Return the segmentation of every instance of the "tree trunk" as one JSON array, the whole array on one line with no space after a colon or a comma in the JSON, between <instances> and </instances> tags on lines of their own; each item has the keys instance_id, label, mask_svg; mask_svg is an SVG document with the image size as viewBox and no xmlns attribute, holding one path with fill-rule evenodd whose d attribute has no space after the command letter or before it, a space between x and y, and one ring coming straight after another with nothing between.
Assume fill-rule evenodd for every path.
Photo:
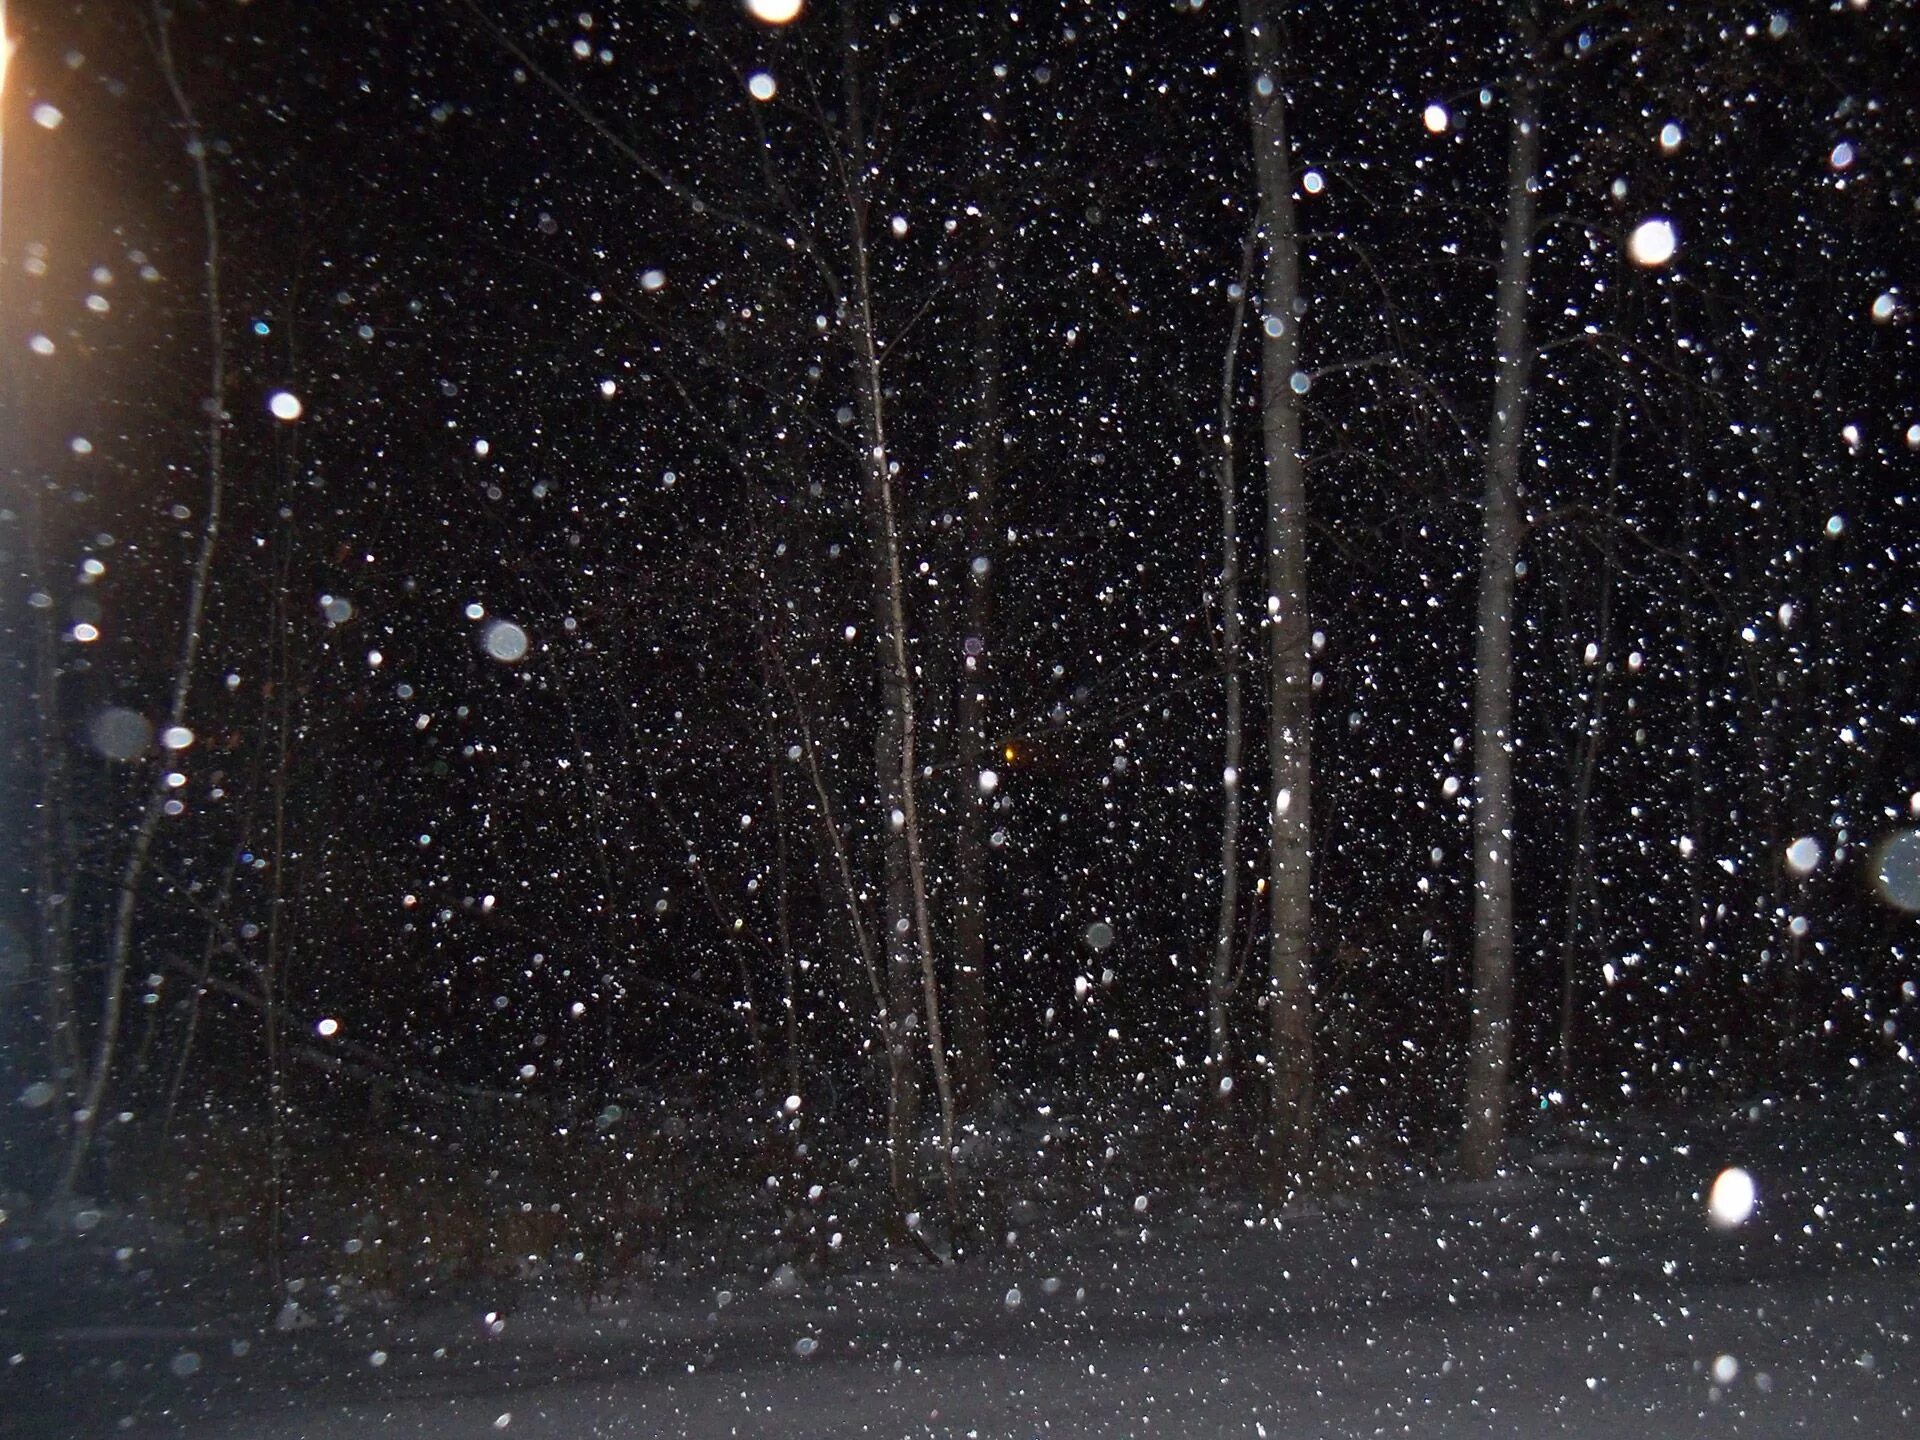
<instances>
[{"instance_id":1,"label":"tree trunk","mask_svg":"<svg viewBox=\"0 0 1920 1440\"><path fill-rule=\"evenodd\" d=\"M880 633L883 710L876 749L877 787L885 813L889 902L889 960L909 968L917 950L928 1049L940 1113L940 1162L951 1225L957 1237L961 1222L955 1155L955 1106L945 1047L917 792L914 668L910 659L899 524L888 439L886 394L882 371L883 348L875 328L867 188L872 152L863 129L856 5L845 11L848 150L846 161L849 248L854 284L847 316L864 419L864 492L873 555L875 620ZM902 914L899 887L904 877L906 914Z\"/></svg>"},{"instance_id":2,"label":"tree trunk","mask_svg":"<svg viewBox=\"0 0 1920 1440\"><path fill-rule=\"evenodd\" d=\"M204 239L203 272L209 329L210 363L206 473L208 489L207 506L189 589L187 613L164 730L183 726L196 672L214 555L220 534L225 475L226 382L219 232L212 177L199 124L178 77L171 50L169 26L164 10L156 10L155 27L161 72L181 117L201 207ZM56 1188L58 1195L73 1195L89 1155L114 1068L132 953L135 915L157 833L171 793L165 779L167 767L163 761L155 763L155 774L118 882L109 942L101 1017L72 1135Z\"/></svg>"},{"instance_id":3,"label":"tree trunk","mask_svg":"<svg viewBox=\"0 0 1920 1440\"><path fill-rule=\"evenodd\" d=\"M1241 793L1244 742L1243 637L1234 424L1238 362L1257 235L1251 231L1243 248L1224 357L1218 421L1217 484L1220 513L1221 566L1218 583L1219 653L1225 679L1221 841L1221 890L1207 994L1209 1102L1215 1114L1215 1158L1222 1161L1232 1140L1233 1089L1232 1020L1240 859Z\"/></svg>"},{"instance_id":4,"label":"tree trunk","mask_svg":"<svg viewBox=\"0 0 1920 1440\"><path fill-rule=\"evenodd\" d=\"M1251 115L1261 249L1262 427L1266 482L1265 551L1267 602L1269 806L1268 810L1269 1010L1272 1147L1271 1185L1276 1195L1296 1192L1307 1184L1315 1110L1310 950L1311 835L1311 680L1304 533L1306 505L1301 412L1307 377L1300 367L1299 327L1304 307L1300 290L1299 240L1293 199L1277 27L1264 0L1241 0L1252 89Z\"/></svg>"},{"instance_id":5,"label":"tree trunk","mask_svg":"<svg viewBox=\"0 0 1920 1440\"><path fill-rule=\"evenodd\" d=\"M1530 366L1527 314L1539 144L1534 61L1535 27L1527 5L1516 6L1515 40L1520 50L1511 99L1506 219L1499 261L1496 305L1497 353L1494 395L1487 447L1477 622L1474 705L1473 918L1472 1013L1461 1164L1469 1178L1488 1179L1500 1163L1505 1131L1506 1093L1511 1062L1514 937L1512 736L1514 604L1521 525L1518 494Z\"/></svg>"}]
</instances>

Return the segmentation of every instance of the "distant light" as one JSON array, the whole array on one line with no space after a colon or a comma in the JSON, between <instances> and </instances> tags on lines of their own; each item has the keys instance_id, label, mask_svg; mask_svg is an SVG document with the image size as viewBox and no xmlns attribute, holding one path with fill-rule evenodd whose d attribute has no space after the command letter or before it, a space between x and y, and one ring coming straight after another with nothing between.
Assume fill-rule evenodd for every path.
<instances>
[{"instance_id":1,"label":"distant light","mask_svg":"<svg viewBox=\"0 0 1920 1440\"><path fill-rule=\"evenodd\" d=\"M1628 247L1630 258L1642 267L1655 268L1667 264L1675 254L1677 247L1677 236L1672 222L1662 217L1653 217L1639 224L1630 235Z\"/></svg>"},{"instance_id":2,"label":"distant light","mask_svg":"<svg viewBox=\"0 0 1920 1440\"><path fill-rule=\"evenodd\" d=\"M1793 842L1787 849L1785 857L1787 866L1794 874L1804 876L1816 869L1822 858L1822 848L1818 840L1810 836L1803 836Z\"/></svg>"},{"instance_id":3,"label":"distant light","mask_svg":"<svg viewBox=\"0 0 1920 1440\"><path fill-rule=\"evenodd\" d=\"M285 422L297 421L302 415L305 407L299 397L288 391L282 390L273 392L268 401L268 409L275 418Z\"/></svg>"},{"instance_id":4,"label":"distant light","mask_svg":"<svg viewBox=\"0 0 1920 1440\"><path fill-rule=\"evenodd\" d=\"M48 130L57 129L65 119L63 112L53 104L44 101L35 105L31 112L31 117L35 123Z\"/></svg>"},{"instance_id":5,"label":"distant light","mask_svg":"<svg viewBox=\"0 0 1920 1440\"><path fill-rule=\"evenodd\" d=\"M1451 122L1451 117L1445 106L1437 102L1427 104L1423 112L1423 123L1428 132L1437 135L1447 131Z\"/></svg>"},{"instance_id":6,"label":"distant light","mask_svg":"<svg viewBox=\"0 0 1920 1440\"><path fill-rule=\"evenodd\" d=\"M774 78L769 72L759 71L749 76L747 84L750 95L755 99L762 102L772 101L777 92L777 86Z\"/></svg>"},{"instance_id":7,"label":"distant light","mask_svg":"<svg viewBox=\"0 0 1920 1440\"><path fill-rule=\"evenodd\" d=\"M1757 1191L1752 1177L1742 1168L1731 1167L1718 1174L1708 1196L1708 1213L1710 1222L1720 1229L1732 1229L1744 1224L1752 1214L1757 1202Z\"/></svg>"},{"instance_id":8,"label":"distant light","mask_svg":"<svg viewBox=\"0 0 1920 1440\"><path fill-rule=\"evenodd\" d=\"M1670 155L1680 148L1681 135L1679 122L1670 120L1660 127L1660 148Z\"/></svg>"},{"instance_id":9,"label":"distant light","mask_svg":"<svg viewBox=\"0 0 1920 1440\"><path fill-rule=\"evenodd\" d=\"M799 17L803 9L803 0L746 0L746 10L755 19L768 25L783 25L791 23Z\"/></svg>"},{"instance_id":10,"label":"distant light","mask_svg":"<svg viewBox=\"0 0 1920 1440\"><path fill-rule=\"evenodd\" d=\"M504 663L515 663L525 658L530 646L528 634L520 625L506 619L496 619L487 626L482 637L483 646L491 657Z\"/></svg>"},{"instance_id":11,"label":"distant light","mask_svg":"<svg viewBox=\"0 0 1920 1440\"><path fill-rule=\"evenodd\" d=\"M642 289L650 293L660 290L666 283L667 277L663 270L656 268L649 268L642 273L641 280Z\"/></svg>"},{"instance_id":12,"label":"distant light","mask_svg":"<svg viewBox=\"0 0 1920 1440\"><path fill-rule=\"evenodd\" d=\"M1830 157L1830 165L1837 170L1848 169L1856 160L1856 149L1850 142L1842 141L1833 148Z\"/></svg>"},{"instance_id":13,"label":"distant light","mask_svg":"<svg viewBox=\"0 0 1920 1440\"><path fill-rule=\"evenodd\" d=\"M1323 193L1325 186L1324 176L1319 171L1310 169L1305 172L1302 178L1303 189L1310 195L1317 195Z\"/></svg>"},{"instance_id":14,"label":"distant light","mask_svg":"<svg viewBox=\"0 0 1920 1440\"><path fill-rule=\"evenodd\" d=\"M331 1038L339 1032L340 1026L336 1019L329 1017L318 1021L315 1028L317 1033L324 1038Z\"/></svg>"}]
</instances>

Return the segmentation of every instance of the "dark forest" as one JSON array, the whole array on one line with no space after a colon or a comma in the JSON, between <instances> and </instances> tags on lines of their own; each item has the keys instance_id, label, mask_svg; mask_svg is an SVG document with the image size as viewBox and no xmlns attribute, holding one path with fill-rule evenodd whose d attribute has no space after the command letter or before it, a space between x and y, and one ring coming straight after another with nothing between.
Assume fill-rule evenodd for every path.
<instances>
[{"instance_id":1,"label":"dark forest","mask_svg":"<svg viewBox=\"0 0 1920 1440\"><path fill-rule=\"evenodd\" d=\"M1149 1208L1276 1217L1366 1205L1412 1178L1499 1193L1539 1155L1613 1127L1908 1085L1920 907L1920 354L1914 330L1920 14L1896 3L1050 4L665 1L573 9L512 1L14 3L0 194L0 728L6 851L0 926L0 1191L19 1226L139 1210L233 1259L240 1305L284 1329L347 1292L408 1299L512 1278L614 1296L682 1256L804 1284L874 1263L944 1274L1015 1252L1035 1212L1126 1223Z\"/></svg>"}]
</instances>

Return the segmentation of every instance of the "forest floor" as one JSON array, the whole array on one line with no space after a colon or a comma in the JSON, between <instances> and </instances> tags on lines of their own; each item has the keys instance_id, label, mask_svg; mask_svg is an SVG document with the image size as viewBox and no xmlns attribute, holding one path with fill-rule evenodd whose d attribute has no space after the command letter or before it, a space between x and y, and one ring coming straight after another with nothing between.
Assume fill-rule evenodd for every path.
<instances>
[{"instance_id":1,"label":"forest floor","mask_svg":"<svg viewBox=\"0 0 1920 1440\"><path fill-rule=\"evenodd\" d=\"M418 1437L893 1436L1617 1437L1920 1434L1920 1086L1883 1077L1790 1100L1769 1097L1684 1117L1631 1117L1565 1131L1486 1187L1415 1177L1324 1207L1277 1215L1159 1192L1035 1223L997 1250L951 1269L858 1267L829 1277L690 1276L598 1302L524 1287L506 1310L468 1292L401 1307L367 1308L285 1334L247 1318L243 1284L136 1216L105 1214L82 1236L32 1242L0 1225L0 1434L21 1436ZM1759 1203L1746 1223L1724 1230L1708 1222L1708 1189L1728 1165L1752 1175Z\"/></svg>"}]
</instances>

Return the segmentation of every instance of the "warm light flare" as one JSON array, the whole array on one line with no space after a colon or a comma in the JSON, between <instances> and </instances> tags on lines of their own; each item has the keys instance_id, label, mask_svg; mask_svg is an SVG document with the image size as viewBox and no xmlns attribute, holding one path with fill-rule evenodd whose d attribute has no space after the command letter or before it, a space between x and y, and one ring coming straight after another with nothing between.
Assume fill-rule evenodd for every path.
<instances>
[{"instance_id":1,"label":"warm light flare","mask_svg":"<svg viewBox=\"0 0 1920 1440\"><path fill-rule=\"evenodd\" d=\"M798 18L803 8L803 0L746 0L746 8L753 18L763 23L774 26L789 24Z\"/></svg>"}]
</instances>

